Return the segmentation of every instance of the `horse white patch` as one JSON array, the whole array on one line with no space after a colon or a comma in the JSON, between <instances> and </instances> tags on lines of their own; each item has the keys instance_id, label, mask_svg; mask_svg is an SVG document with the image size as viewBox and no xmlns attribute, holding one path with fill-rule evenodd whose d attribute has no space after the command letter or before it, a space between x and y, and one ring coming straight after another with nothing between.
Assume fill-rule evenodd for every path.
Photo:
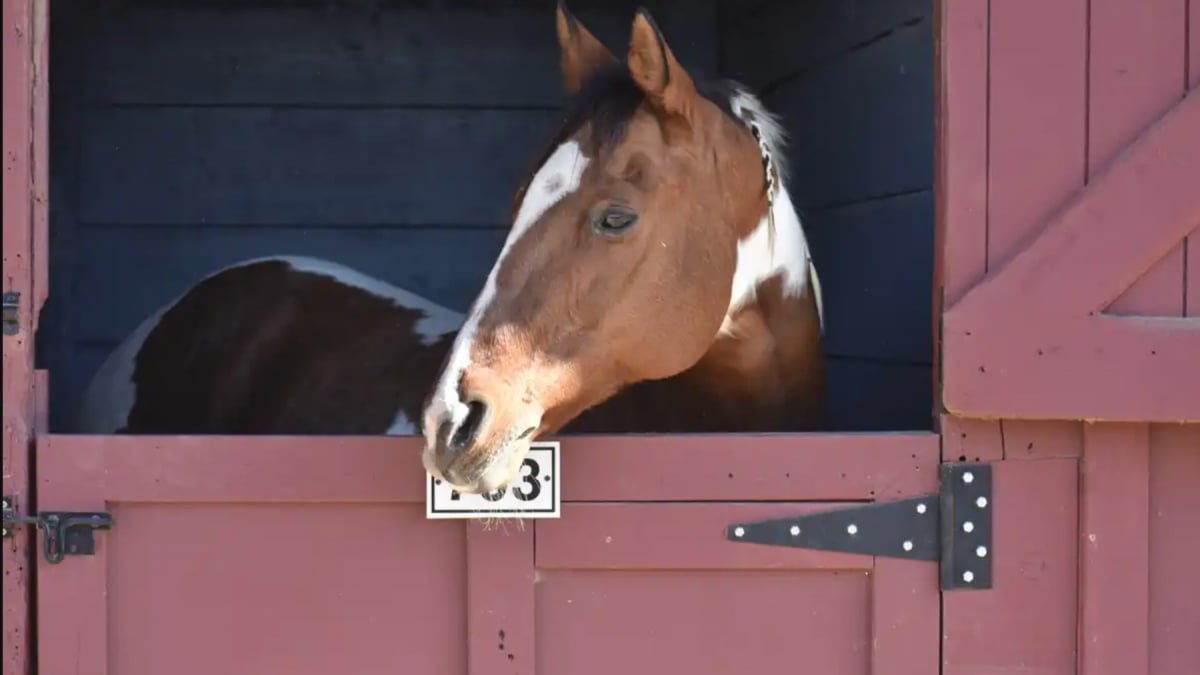
<instances>
[{"instance_id":1,"label":"horse white patch","mask_svg":"<svg viewBox=\"0 0 1200 675\"><path fill-rule=\"evenodd\" d=\"M457 329L463 322L463 315L453 311L416 294L337 263L321 259L297 256L280 256L272 259L288 262L294 270L330 277L346 285L355 287L392 301L394 305L420 311L423 315L416 325L416 329L423 345L430 345L441 337Z\"/></svg>"},{"instance_id":2,"label":"horse white patch","mask_svg":"<svg viewBox=\"0 0 1200 675\"><path fill-rule=\"evenodd\" d=\"M439 421L448 414L453 424L458 424L467 416L468 406L459 399L458 386L462 374L470 364L470 351L479 322L495 298L497 274L510 250L551 207L567 195L577 190L589 161L577 141L571 140L559 146L539 169L531 181L518 211L515 221L480 293L456 338L447 362L425 415L425 433L428 447L433 447Z\"/></svg>"},{"instance_id":3,"label":"horse white patch","mask_svg":"<svg viewBox=\"0 0 1200 675\"><path fill-rule=\"evenodd\" d=\"M730 98L730 105L735 115L748 125L754 124L759 128L765 145L779 176L780 183L772 208L775 231L774 247L771 243L771 218L765 215L751 234L737 243L737 259L728 311L720 331L724 335L731 334L733 313L755 300L758 284L782 272L784 295L792 297L800 295L810 286L815 296L819 321L823 327L823 299L801 221L795 209L786 186L787 174L785 147L786 134L777 117L767 110L758 98L741 88Z\"/></svg>"},{"instance_id":4,"label":"horse white patch","mask_svg":"<svg viewBox=\"0 0 1200 675\"><path fill-rule=\"evenodd\" d=\"M107 358L90 381L82 400L75 430L81 433L110 434L125 426L135 401L136 388L133 381L136 359L146 338L162 318L183 296L179 295L164 305L139 325ZM416 327L423 343L428 344L462 324L462 315L417 295L334 262L316 258L300 256L267 256L237 262L210 273L196 284L226 271L268 261L285 261L294 270L322 275L392 301L398 306L419 310L423 315ZM403 412L399 412L386 433L397 435L414 434L415 427Z\"/></svg>"}]
</instances>

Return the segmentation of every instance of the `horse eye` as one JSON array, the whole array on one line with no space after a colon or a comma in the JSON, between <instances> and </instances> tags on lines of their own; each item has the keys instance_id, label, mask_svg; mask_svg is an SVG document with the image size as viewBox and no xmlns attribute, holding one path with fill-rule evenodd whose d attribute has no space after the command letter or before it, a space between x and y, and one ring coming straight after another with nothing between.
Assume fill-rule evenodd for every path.
<instances>
[{"instance_id":1,"label":"horse eye","mask_svg":"<svg viewBox=\"0 0 1200 675\"><path fill-rule=\"evenodd\" d=\"M630 228L636 223L638 218L636 213L630 209L618 206L610 206L599 213L597 218L594 222L594 228L599 232L610 235L622 233Z\"/></svg>"}]
</instances>

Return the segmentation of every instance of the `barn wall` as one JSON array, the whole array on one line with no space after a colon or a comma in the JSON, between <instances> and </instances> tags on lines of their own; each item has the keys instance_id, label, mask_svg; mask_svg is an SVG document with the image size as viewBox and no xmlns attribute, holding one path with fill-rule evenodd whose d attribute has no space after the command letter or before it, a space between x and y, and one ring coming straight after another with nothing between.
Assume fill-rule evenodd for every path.
<instances>
[{"instance_id":1,"label":"barn wall","mask_svg":"<svg viewBox=\"0 0 1200 675\"><path fill-rule=\"evenodd\" d=\"M470 7L478 2L441 2L436 10L382 2L377 12L319 2L298 2L262 9L148 1L114 3L111 10L87 10L85 3L54 3L52 298L43 322L41 360L53 375L52 425L66 429L87 379L120 338L200 276L239 259L276 253L328 256L462 311L475 295L502 243L511 191L556 118L561 92L552 3L509 2L500 13ZM716 54L716 2L647 2L683 60L712 73ZM626 46L635 3L576 1L571 8L618 53Z\"/></svg>"},{"instance_id":2,"label":"barn wall","mask_svg":"<svg viewBox=\"0 0 1200 675\"><path fill-rule=\"evenodd\" d=\"M835 427L853 429L917 429L931 426L932 393L931 358L933 235L933 37L931 0L813 0L804 2L725 3L721 55L722 71L753 86L781 116L790 133L791 191L807 229L823 284L828 322L826 350L831 357L830 392Z\"/></svg>"}]
</instances>

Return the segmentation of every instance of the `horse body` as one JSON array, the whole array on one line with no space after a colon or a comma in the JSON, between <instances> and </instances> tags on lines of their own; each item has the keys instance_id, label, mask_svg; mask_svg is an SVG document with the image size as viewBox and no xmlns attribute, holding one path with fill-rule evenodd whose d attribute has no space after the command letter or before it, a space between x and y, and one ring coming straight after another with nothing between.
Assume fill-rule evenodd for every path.
<instances>
[{"instance_id":1,"label":"horse body","mask_svg":"<svg viewBox=\"0 0 1200 675\"><path fill-rule=\"evenodd\" d=\"M85 394L81 432L242 434L423 434L425 468L465 492L487 492L511 480L533 439L556 432L733 432L819 429L824 425L821 293L801 224L787 192L780 127L758 100L734 83L695 85L645 11L635 18L628 65L621 64L560 4L557 15L564 84L570 96L565 120L513 198L513 227L479 295L465 317L413 294L329 261L284 257L248 261L214 273L144 322L108 359Z\"/></svg>"}]
</instances>

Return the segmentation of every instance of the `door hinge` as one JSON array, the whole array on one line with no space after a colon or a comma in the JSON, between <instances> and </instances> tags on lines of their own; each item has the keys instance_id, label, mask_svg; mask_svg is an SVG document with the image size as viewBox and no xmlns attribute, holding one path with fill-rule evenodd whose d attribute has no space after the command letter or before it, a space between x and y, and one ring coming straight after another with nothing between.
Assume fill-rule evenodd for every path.
<instances>
[{"instance_id":1,"label":"door hinge","mask_svg":"<svg viewBox=\"0 0 1200 675\"><path fill-rule=\"evenodd\" d=\"M935 494L830 510L796 516L731 524L725 530L729 541L939 562L941 590L991 589L993 580L992 519L993 504L992 469L988 463L945 463L940 466L940 490Z\"/></svg>"},{"instance_id":2,"label":"door hinge","mask_svg":"<svg viewBox=\"0 0 1200 675\"><path fill-rule=\"evenodd\" d=\"M2 309L3 335L16 335L19 331L19 325L20 293L13 291L3 292L2 303Z\"/></svg>"},{"instance_id":3,"label":"door hinge","mask_svg":"<svg viewBox=\"0 0 1200 675\"><path fill-rule=\"evenodd\" d=\"M61 562L66 555L94 555L95 549L94 530L109 530L114 524L111 514L104 512L41 511L35 516L16 515L14 498L7 495L3 497L2 537L6 539L11 537L11 527L21 524L31 524L43 532L43 551L48 563L55 564Z\"/></svg>"}]
</instances>

